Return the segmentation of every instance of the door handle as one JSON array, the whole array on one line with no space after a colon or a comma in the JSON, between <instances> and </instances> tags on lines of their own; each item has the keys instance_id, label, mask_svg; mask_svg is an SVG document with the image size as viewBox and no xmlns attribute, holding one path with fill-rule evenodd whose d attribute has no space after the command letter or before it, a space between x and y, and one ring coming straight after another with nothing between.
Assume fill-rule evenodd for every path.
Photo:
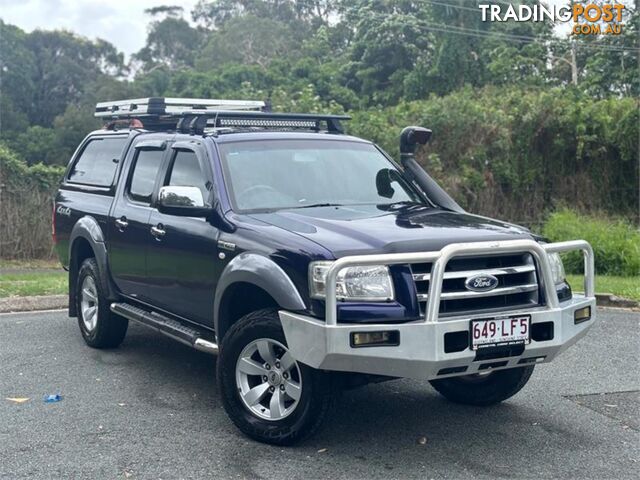
<instances>
[{"instance_id":1,"label":"door handle","mask_svg":"<svg viewBox=\"0 0 640 480\"><path fill-rule=\"evenodd\" d=\"M166 231L162 228L162 224L157 225L159 226L152 226L150 230L152 235L157 239L159 240L165 235Z\"/></svg>"},{"instance_id":2,"label":"door handle","mask_svg":"<svg viewBox=\"0 0 640 480\"><path fill-rule=\"evenodd\" d=\"M120 218L115 220L115 224L118 230L122 231L128 226L128 222L125 217L124 216Z\"/></svg>"}]
</instances>

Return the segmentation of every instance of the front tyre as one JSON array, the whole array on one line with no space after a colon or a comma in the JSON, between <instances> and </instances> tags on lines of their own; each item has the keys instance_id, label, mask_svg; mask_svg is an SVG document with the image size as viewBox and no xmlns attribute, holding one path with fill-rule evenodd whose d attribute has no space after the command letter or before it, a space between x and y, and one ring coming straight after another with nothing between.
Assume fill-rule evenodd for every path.
<instances>
[{"instance_id":1,"label":"front tyre","mask_svg":"<svg viewBox=\"0 0 640 480\"><path fill-rule=\"evenodd\" d=\"M243 433L261 442L282 445L295 443L311 435L320 427L330 407L331 399L329 384L324 373L295 361L289 352L277 312L270 308L249 313L234 324L224 337L217 363L217 374L223 405L231 420Z\"/></svg>"},{"instance_id":2,"label":"front tyre","mask_svg":"<svg viewBox=\"0 0 640 480\"><path fill-rule=\"evenodd\" d=\"M478 406L487 406L496 404L511 397L521 390L528 381L534 371L534 365L516 368L435 380L430 381L432 386L447 399L456 403Z\"/></svg>"},{"instance_id":3,"label":"front tyre","mask_svg":"<svg viewBox=\"0 0 640 480\"><path fill-rule=\"evenodd\" d=\"M76 297L79 327L86 344L94 348L115 348L121 344L127 332L128 323L126 319L111 312L108 299L106 298L104 288L101 283L98 267L94 258L89 258L84 261L79 269L76 286Z\"/></svg>"}]
</instances>

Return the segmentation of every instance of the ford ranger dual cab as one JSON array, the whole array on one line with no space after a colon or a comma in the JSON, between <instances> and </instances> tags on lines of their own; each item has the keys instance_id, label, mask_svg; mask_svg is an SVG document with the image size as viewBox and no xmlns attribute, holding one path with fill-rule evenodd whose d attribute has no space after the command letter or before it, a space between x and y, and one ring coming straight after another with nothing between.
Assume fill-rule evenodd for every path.
<instances>
[{"instance_id":1,"label":"ford ranger dual cab","mask_svg":"<svg viewBox=\"0 0 640 480\"><path fill-rule=\"evenodd\" d=\"M548 243L525 228L465 212L415 161L415 149L429 140L430 130L407 126L400 135L401 160L397 163L373 143L344 134L342 123L348 116L273 113L257 101L146 98L97 104L96 115L107 122L103 129L89 133L72 157L54 202L53 229L57 253L69 276L69 316L76 317L85 343L94 348L115 348L124 340L129 321L137 321L193 348L217 355L217 376L224 409L240 430L257 441L289 445L313 433L322 423L338 389L401 377L425 379L449 401L475 405L492 405L513 396L528 382L536 364L550 361L586 334L595 319L593 252L585 241ZM582 250L584 257L584 295L575 294L567 284L559 252Z\"/></svg>"}]
</instances>

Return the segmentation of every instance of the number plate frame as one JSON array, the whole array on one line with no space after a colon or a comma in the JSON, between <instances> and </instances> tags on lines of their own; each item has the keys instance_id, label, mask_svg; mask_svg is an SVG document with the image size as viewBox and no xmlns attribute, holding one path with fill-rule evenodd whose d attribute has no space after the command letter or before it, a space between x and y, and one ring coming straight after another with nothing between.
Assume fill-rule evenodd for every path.
<instances>
[{"instance_id":1,"label":"number plate frame","mask_svg":"<svg viewBox=\"0 0 640 480\"><path fill-rule=\"evenodd\" d=\"M509 315L492 317L488 317L475 319L471 319L469 323L469 346L472 351L477 351L481 349L507 346L522 345L527 345L531 343L531 315L527 314L521 314L519 315ZM513 340L497 341L492 343L474 344L473 329L475 323L481 323L493 321L496 322L501 322L507 320L511 320L514 319L518 319L516 320L527 319L527 337Z\"/></svg>"}]
</instances>

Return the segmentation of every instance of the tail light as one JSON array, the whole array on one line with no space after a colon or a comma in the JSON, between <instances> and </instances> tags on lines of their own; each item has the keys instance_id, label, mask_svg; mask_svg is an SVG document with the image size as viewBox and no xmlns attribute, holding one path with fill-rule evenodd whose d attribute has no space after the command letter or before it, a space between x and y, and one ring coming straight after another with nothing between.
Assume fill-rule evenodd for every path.
<instances>
[{"instance_id":1,"label":"tail light","mask_svg":"<svg viewBox=\"0 0 640 480\"><path fill-rule=\"evenodd\" d=\"M52 207L52 220L51 224L52 230L52 238L53 244L57 244L56 233L56 209L55 202L54 200Z\"/></svg>"}]
</instances>

